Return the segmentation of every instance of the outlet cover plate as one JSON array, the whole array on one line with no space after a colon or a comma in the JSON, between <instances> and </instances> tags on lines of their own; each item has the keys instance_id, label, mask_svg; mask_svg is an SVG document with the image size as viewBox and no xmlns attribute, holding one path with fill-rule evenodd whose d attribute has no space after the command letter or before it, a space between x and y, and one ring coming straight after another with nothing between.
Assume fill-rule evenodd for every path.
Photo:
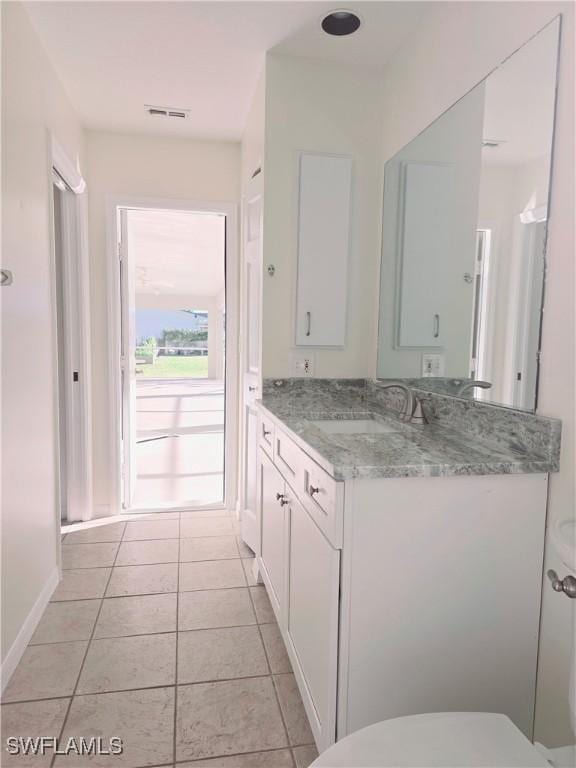
<instances>
[{"instance_id":1,"label":"outlet cover plate","mask_svg":"<svg viewBox=\"0 0 576 768\"><path fill-rule=\"evenodd\" d=\"M304 377L309 378L314 377L315 357L313 352L306 352L299 350L291 350L290 357L290 375L293 377Z\"/></svg>"}]
</instances>

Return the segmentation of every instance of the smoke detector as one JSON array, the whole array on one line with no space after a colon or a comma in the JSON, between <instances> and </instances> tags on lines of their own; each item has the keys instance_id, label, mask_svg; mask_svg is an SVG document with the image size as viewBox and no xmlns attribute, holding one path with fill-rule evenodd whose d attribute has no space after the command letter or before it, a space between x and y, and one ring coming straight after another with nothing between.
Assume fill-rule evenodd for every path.
<instances>
[{"instance_id":1,"label":"smoke detector","mask_svg":"<svg viewBox=\"0 0 576 768\"><path fill-rule=\"evenodd\" d=\"M191 110L187 108L179 108L145 104L145 108L149 115L159 117L184 119L188 118Z\"/></svg>"}]
</instances>

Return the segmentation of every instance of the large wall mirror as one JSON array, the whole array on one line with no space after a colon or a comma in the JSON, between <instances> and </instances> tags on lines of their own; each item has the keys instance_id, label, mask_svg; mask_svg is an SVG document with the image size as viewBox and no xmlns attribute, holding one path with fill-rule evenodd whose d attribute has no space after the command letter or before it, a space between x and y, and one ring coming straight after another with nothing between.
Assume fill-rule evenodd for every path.
<instances>
[{"instance_id":1,"label":"large wall mirror","mask_svg":"<svg viewBox=\"0 0 576 768\"><path fill-rule=\"evenodd\" d=\"M406 380L421 388L532 411L536 406L546 244L560 23L557 17L385 164L378 360L378 378Z\"/></svg>"}]
</instances>

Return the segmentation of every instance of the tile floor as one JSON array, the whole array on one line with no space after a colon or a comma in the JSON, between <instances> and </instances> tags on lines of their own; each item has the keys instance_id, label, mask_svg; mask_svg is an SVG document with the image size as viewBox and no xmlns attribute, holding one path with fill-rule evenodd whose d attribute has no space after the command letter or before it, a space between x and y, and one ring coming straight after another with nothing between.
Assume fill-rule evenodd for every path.
<instances>
[{"instance_id":1,"label":"tile floor","mask_svg":"<svg viewBox=\"0 0 576 768\"><path fill-rule=\"evenodd\" d=\"M159 767L304 768L318 755L276 621L263 586L256 585L251 572L251 553L238 537L237 523L221 511L146 514L128 522L114 522L63 535L64 574L4 694L2 708L3 736L59 736L61 745L71 737L122 737L124 750L120 756L81 757L48 755L23 758L2 754L0 765L80 768L84 766Z\"/></svg>"}]
</instances>

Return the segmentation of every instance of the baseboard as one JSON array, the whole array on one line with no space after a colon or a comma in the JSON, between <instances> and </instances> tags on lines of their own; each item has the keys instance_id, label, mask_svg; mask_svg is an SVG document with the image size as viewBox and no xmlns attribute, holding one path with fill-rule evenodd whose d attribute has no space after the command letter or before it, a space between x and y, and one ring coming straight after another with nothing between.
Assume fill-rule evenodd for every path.
<instances>
[{"instance_id":1,"label":"baseboard","mask_svg":"<svg viewBox=\"0 0 576 768\"><path fill-rule=\"evenodd\" d=\"M22 656L35 630L54 591L60 580L59 569L55 567L45 585L25 620L15 640L6 655L0 669L1 689L3 692Z\"/></svg>"}]
</instances>

